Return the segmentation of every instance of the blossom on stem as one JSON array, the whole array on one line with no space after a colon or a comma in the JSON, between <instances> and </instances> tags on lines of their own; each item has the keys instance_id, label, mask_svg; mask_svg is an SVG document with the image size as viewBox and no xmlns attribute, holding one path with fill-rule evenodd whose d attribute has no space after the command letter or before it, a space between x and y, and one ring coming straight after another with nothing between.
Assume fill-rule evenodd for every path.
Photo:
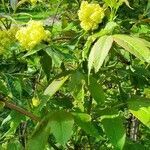
<instances>
[{"instance_id":1,"label":"blossom on stem","mask_svg":"<svg viewBox=\"0 0 150 150\"><path fill-rule=\"evenodd\" d=\"M80 10L78 12L79 19L81 22L80 24L83 29L87 31L92 29L93 30L97 28L99 23L101 23L103 18L104 18L104 9L102 7L101 8L99 4L90 4L86 1L82 1L80 8Z\"/></svg>"}]
</instances>

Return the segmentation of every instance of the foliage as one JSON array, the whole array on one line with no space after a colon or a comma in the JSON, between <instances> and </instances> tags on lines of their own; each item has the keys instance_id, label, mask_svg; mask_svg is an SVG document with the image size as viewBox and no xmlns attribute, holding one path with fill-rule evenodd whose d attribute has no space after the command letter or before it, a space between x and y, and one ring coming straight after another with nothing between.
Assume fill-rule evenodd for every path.
<instances>
[{"instance_id":1,"label":"foliage","mask_svg":"<svg viewBox=\"0 0 150 150\"><path fill-rule=\"evenodd\" d=\"M134 0L135 1L121 0L91 0L86 1L78 0L9 0L1 0L0 5L0 113L0 149L9 150L31 150L68 149L121 150L128 150L126 149L138 150L149 149L150 145L150 50L150 1Z\"/></svg>"}]
</instances>

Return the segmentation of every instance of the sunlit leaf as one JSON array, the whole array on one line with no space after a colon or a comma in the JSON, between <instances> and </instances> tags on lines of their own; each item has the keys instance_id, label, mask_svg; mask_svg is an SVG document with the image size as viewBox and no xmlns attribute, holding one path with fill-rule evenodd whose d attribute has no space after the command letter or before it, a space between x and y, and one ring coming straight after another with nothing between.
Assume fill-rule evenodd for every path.
<instances>
[{"instance_id":1,"label":"sunlit leaf","mask_svg":"<svg viewBox=\"0 0 150 150\"><path fill-rule=\"evenodd\" d=\"M142 39L140 41L140 38L135 38L127 35L119 34L117 35L113 35L114 39L115 42L126 50L130 52L130 53L134 55L141 60L145 62L146 62L150 63L150 49L148 48L149 44L149 42Z\"/></svg>"},{"instance_id":2,"label":"sunlit leaf","mask_svg":"<svg viewBox=\"0 0 150 150\"><path fill-rule=\"evenodd\" d=\"M87 55L92 44L96 39L103 36L108 34L108 35L113 32L114 29L118 26L116 22L110 21L112 22L108 22L105 27L98 32L97 32L94 34L88 37L87 42L86 40L85 46L83 50L82 56L84 57L82 58L87 58Z\"/></svg>"},{"instance_id":3,"label":"sunlit leaf","mask_svg":"<svg viewBox=\"0 0 150 150\"><path fill-rule=\"evenodd\" d=\"M150 127L150 99L137 98L133 98L131 99L130 99L128 103L129 105L129 111L137 118L145 125L148 127Z\"/></svg>"},{"instance_id":4,"label":"sunlit leaf","mask_svg":"<svg viewBox=\"0 0 150 150\"><path fill-rule=\"evenodd\" d=\"M113 41L113 40L112 36L103 36L99 38L97 42L96 42L92 48L90 53L89 56L88 63L89 75L90 73L92 68L94 68L96 73L97 72L98 72L104 61L106 57L107 56L110 49L112 45Z\"/></svg>"},{"instance_id":5,"label":"sunlit leaf","mask_svg":"<svg viewBox=\"0 0 150 150\"><path fill-rule=\"evenodd\" d=\"M50 97L54 95L60 88L68 78L70 76L64 76L57 79L54 79L51 83L46 89L44 92L44 95L49 95Z\"/></svg>"}]
</instances>

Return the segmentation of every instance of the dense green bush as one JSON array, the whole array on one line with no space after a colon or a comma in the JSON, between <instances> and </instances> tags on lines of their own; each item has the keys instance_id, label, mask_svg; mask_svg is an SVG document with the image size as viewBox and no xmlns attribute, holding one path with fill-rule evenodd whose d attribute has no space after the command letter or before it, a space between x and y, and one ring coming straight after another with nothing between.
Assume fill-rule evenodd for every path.
<instances>
[{"instance_id":1,"label":"dense green bush","mask_svg":"<svg viewBox=\"0 0 150 150\"><path fill-rule=\"evenodd\" d=\"M91 150L149 150L150 144L150 58L150 0L134 0L130 1L124 0L91 0L87 1L77 0L9 0L1 0L0 7L0 111L0 149L9 150L42 150L46 149Z\"/></svg>"}]
</instances>

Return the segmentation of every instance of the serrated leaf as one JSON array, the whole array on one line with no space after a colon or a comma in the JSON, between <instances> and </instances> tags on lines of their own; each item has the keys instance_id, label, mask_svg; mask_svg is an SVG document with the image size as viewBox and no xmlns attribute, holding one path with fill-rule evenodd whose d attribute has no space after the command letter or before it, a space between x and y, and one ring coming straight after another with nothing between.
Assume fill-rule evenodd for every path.
<instances>
[{"instance_id":1,"label":"serrated leaf","mask_svg":"<svg viewBox=\"0 0 150 150\"><path fill-rule=\"evenodd\" d=\"M96 42L92 48L90 53L89 56L88 63L89 75L90 73L92 68L94 68L96 73L97 72L98 72L104 61L106 57L107 56L110 49L112 45L113 41L113 40L112 36L102 36L102 38L101 36L97 42Z\"/></svg>"},{"instance_id":2,"label":"serrated leaf","mask_svg":"<svg viewBox=\"0 0 150 150\"><path fill-rule=\"evenodd\" d=\"M44 92L44 95L49 95L50 97L54 95L60 88L68 78L70 76L64 76L57 79L54 79L51 83L46 89Z\"/></svg>"},{"instance_id":3,"label":"serrated leaf","mask_svg":"<svg viewBox=\"0 0 150 150\"><path fill-rule=\"evenodd\" d=\"M102 123L104 130L107 136L114 147L115 150L122 150L124 146L125 142L126 134L123 124L122 118L118 117L120 116L116 117L115 115L111 117L110 114L109 116L103 119L101 123Z\"/></svg>"},{"instance_id":4,"label":"serrated leaf","mask_svg":"<svg viewBox=\"0 0 150 150\"><path fill-rule=\"evenodd\" d=\"M150 128L150 99L138 98L134 98L130 99L128 103L129 105L129 111L137 118L145 125Z\"/></svg>"},{"instance_id":5,"label":"serrated leaf","mask_svg":"<svg viewBox=\"0 0 150 150\"><path fill-rule=\"evenodd\" d=\"M56 112L54 113L50 124L51 132L55 137L57 142L61 144L61 145L65 145L70 138L72 134L73 130L73 126L74 122L73 116L69 113L68 112L60 111L61 112Z\"/></svg>"},{"instance_id":6,"label":"serrated leaf","mask_svg":"<svg viewBox=\"0 0 150 150\"><path fill-rule=\"evenodd\" d=\"M97 104L101 104L105 102L106 99L105 96L102 86L98 83L96 79L92 77L90 77L90 81L88 85L88 88L90 92L92 97L94 98L97 103Z\"/></svg>"},{"instance_id":7,"label":"serrated leaf","mask_svg":"<svg viewBox=\"0 0 150 150\"><path fill-rule=\"evenodd\" d=\"M149 42L142 39L140 41L140 38L137 38L126 35L120 34L116 35L113 35L114 39L115 42L126 50L130 52L130 53L134 55L141 60L145 62L146 62L150 63L150 49L148 48L149 44Z\"/></svg>"}]
</instances>

